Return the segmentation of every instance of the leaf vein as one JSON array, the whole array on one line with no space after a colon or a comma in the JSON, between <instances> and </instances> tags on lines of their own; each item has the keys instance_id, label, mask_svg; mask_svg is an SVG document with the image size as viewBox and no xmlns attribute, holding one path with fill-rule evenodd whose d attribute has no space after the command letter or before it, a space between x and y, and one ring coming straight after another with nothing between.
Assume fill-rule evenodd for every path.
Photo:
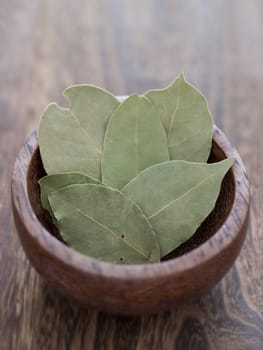
<instances>
[{"instance_id":1,"label":"leaf vein","mask_svg":"<svg viewBox=\"0 0 263 350\"><path fill-rule=\"evenodd\" d=\"M161 208L159 209L153 214L147 217L149 220L151 219L162 212L162 211L166 209L170 206L172 205L179 200L180 200L186 196L194 190L199 186L208 181L211 177L215 176L215 174L211 174L213 175L210 175L205 179L200 182L187 191L177 198L171 201L167 204Z\"/></svg>"},{"instance_id":2,"label":"leaf vein","mask_svg":"<svg viewBox=\"0 0 263 350\"><path fill-rule=\"evenodd\" d=\"M168 139L169 139L173 126L174 121L179 107L181 96L181 81L179 81L178 94L178 96L176 106L170 122L168 133Z\"/></svg>"},{"instance_id":3,"label":"leaf vein","mask_svg":"<svg viewBox=\"0 0 263 350\"><path fill-rule=\"evenodd\" d=\"M170 148L180 145L184 143L190 139L198 135L203 133L203 130L199 129L201 130L199 130L196 132L190 135L189 135L179 142L176 142L172 144L168 144L168 148Z\"/></svg>"},{"instance_id":4,"label":"leaf vein","mask_svg":"<svg viewBox=\"0 0 263 350\"><path fill-rule=\"evenodd\" d=\"M138 171L138 108L136 108L135 123L135 173L137 177Z\"/></svg>"},{"instance_id":5,"label":"leaf vein","mask_svg":"<svg viewBox=\"0 0 263 350\"><path fill-rule=\"evenodd\" d=\"M89 215L85 212L80 209L81 208L76 207L76 210L84 216L86 217L102 228L106 231L110 233L117 239L129 246L131 249L135 250L138 254L142 255L145 259L151 261L149 262L153 262L150 257L149 257L142 252L143 251L138 250L135 246L131 244L126 240L120 237L120 235L109 228L109 227L98 221L93 217Z\"/></svg>"},{"instance_id":6,"label":"leaf vein","mask_svg":"<svg viewBox=\"0 0 263 350\"><path fill-rule=\"evenodd\" d=\"M87 128L84 128L80 121L77 117L73 112L71 109L70 112L72 116L75 121L79 126L81 129L87 136L90 141L90 142L94 147L97 151L98 153L102 154L102 151L99 146L98 146L90 135Z\"/></svg>"}]
</instances>

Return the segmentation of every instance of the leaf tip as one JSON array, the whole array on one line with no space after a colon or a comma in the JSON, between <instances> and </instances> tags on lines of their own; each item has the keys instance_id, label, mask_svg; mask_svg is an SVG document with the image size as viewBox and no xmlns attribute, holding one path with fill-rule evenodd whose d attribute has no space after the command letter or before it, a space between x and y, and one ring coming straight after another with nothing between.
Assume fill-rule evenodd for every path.
<instances>
[{"instance_id":1,"label":"leaf tip","mask_svg":"<svg viewBox=\"0 0 263 350\"><path fill-rule=\"evenodd\" d=\"M65 108L61 107L55 102L52 102L48 104L45 109L43 113L43 116L48 112L51 110L56 110L62 112L66 110Z\"/></svg>"},{"instance_id":2,"label":"leaf tip","mask_svg":"<svg viewBox=\"0 0 263 350\"><path fill-rule=\"evenodd\" d=\"M62 111L62 108L58 106L59 105L55 102L50 102L52 103L47 104L40 118L38 129L38 142L39 140L40 132L42 123L46 116L53 112L51 111L58 110Z\"/></svg>"},{"instance_id":3,"label":"leaf tip","mask_svg":"<svg viewBox=\"0 0 263 350\"><path fill-rule=\"evenodd\" d=\"M225 174L230 170L234 163L235 159L235 158L231 156L232 157L229 157L221 161L216 163L211 163L214 164L216 165L214 166L221 168L221 173Z\"/></svg>"},{"instance_id":4,"label":"leaf tip","mask_svg":"<svg viewBox=\"0 0 263 350\"><path fill-rule=\"evenodd\" d=\"M185 73L183 72L181 72L178 78L178 79L183 81L183 82L187 81L185 79Z\"/></svg>"},{"instance_id":5,"label":"leaf tip","mask_svg":"<svg viewBox=\"0 0 263 350\"><path fill-rule=\"evenodd\" d=\"M68 103L70 108L71 108L71 103L72 105L71 101L72 95L72 88L75 86L71 86L67 87L66 89L64 89L62 94L65 98Z\"/></svg>"},{"instance_id":6,"label":"leaf tip","mask_svg":"<svg viewBox=\"0 0 263 350\"><path fill-rule=\"evenodd\" d=\"M227 157L229 169L232 167L235 161L235 158L232 156L228 158Z\"/></svg>"}]
</instances>

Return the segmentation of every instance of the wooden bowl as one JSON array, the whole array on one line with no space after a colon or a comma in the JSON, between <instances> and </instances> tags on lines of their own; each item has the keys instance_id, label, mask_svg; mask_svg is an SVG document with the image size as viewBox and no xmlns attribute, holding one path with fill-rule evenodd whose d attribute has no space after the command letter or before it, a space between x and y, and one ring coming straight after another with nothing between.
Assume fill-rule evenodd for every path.
<instances>
[{"instance_id":1,"label":"wooden bowl","mask_svg":"<svg viewBox=\"0 0 263 350\"><path fill-rule=\"evenodd\" d=\"M152 313L164 310L198 296L206 292L218 282L232 265L240 250L245 237L247 227L249 206L249 186L247 176L239 155L221 131L215 126L212 150L209 161L215 162L230 156L235 156L235 163L224 179L215 209L203 223L191 239L178 248L162 262L148 265L116 265L85 256L70 248L60 241L58 232L51 222L49 215L41 206L37 180L45 174L40 157L36 133L32 134L21 150L14 166L12 181L12 198L14 217L18 233L25 251L32 264L48 283L53 288L63 295L76 300L83 305L96 308L102 311L121 314L133 314Z\"/></svg>"}]
</instances>

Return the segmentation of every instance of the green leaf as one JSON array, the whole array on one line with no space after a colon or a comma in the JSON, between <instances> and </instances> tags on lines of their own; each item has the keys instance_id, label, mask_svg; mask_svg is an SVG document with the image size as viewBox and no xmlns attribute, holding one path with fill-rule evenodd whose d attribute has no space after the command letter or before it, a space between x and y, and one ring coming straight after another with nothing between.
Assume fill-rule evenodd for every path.
<instances>
[{"instance_id":1,"label":"green leaf","mask_svg":"<svg viewBox=\"0 0 263 350\"><path fill-rule=\"evenodd\" d=\"M84 254L110 262L129 264L137 264L153 262L158 262L160 258L159 246L155 234L146 218L136 204L117 190L94 184L78 184L66 187L54 192L49 195L49 201L57 221L60 232L64 239L71 247Z\"/></svg>"},{"instance_id":2,"label":"green leaf","mask_svg":"<svg viewBox=\"0 0 263 350\"><path fill-rule=\"evenodd\" d=\"M205 97L194 87L185 81L183 73L178 79L171 84L166 89L148 91L145 95L155 106L159 112L165 129L167 134L169 152L171 160L184 160L198 162L206 162L209 156L211 148L213 128L213 122Z\"/></svg>"},{"instance_id":3,"label":"green leaf","mask_svg":"<svg viewBox=\"0 0 263 350\"><path fill-rule=\"evenodd\" d=\"M115 97L108 92L92 86L85 85L71 87L65 90L64 94L71 103L71 109L60 108L56 103L49 104L45 110L40 123L38 139L39 143L42 161L45 169L48 174L54 174L68 172L79 172L87 174L98 179L101 177L101 165L100 167L104 134L109 116L115 109L119 103Z\"/></svg>"},{"instance_id":4,"label":"green leaf","mask_svg":"<svg viewBox=\"0 0 263 350\"><path fill-rule=\"evenodd\" d=\"M213 209L220 191L221 183L222 179L233 163L233 159L230 158L223 161L211 164L201 163L195 163L183 161L171 161L156 165L144 170L139 175L123 188L123 193L137 203L146 215L155 231L160 244L161 253L161 257L166 255L191 237L203 221Z\"/></svg>"},{"instance_id":5,"label":"green leaf","mask_svg":"<svg viewBox=\"0 0 263 350\"><path fill-rule=\"evenodd\" d=\"M53 217L53 213L48 200L48 195L52 192L56 191L64 187L74 184L80 184L91 183L95 184L100 182L98 180L87 175L80 173L62 173L60 174L48 175L41 178L38 182L40 186L41 192L41 197L40 195L42 205L44 209L48 210L51 216Z\"/></svg>"},{"instance_id":6,"label":"green leaf","mask_svg":"<svg viewBox=\"0 0 263 350\"><path fill-rule=\"evenodd\" d=\"M102 182L112 187L120 189L144 169L154 164L169 160L166 136L158 113L152 104L144 96L133 95L124 101L113 113L110 118L106 131L104 143L104 150L102 158Z\"/></svg>"}]
</instances>

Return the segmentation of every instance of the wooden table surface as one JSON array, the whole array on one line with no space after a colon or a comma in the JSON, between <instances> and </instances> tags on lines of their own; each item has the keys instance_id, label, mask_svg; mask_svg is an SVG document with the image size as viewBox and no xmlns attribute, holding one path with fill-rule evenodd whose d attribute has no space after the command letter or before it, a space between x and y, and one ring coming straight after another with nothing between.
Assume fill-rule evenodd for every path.
<instances>
[{"instance_id":1,"label":"wooden table surface","mask_svg":"<svg viewBox=\"0 0 263 350\"><path fill-rule=\"evenodd\" d=\"M215 350L219 349L256 350L263 349L263 210L263 136L263 0L187 0L73 0L0 0L0 350L85 349L150 349ZM23 142L38 125L39 118L46 104L53 100L65 105L62 90L70 84L89 83L99 85L119 95L136 92L141 93L151 88L164 87L183 70L188 80L200 88L207 98L216 123L227 135L240 152L249 174L252 200L248 235L240 255L235 264L222 281L210 293L191 303L177 307L161 314L142 317L118 317L80 308L53 292L38 275L27 260L16 233L10 205L10 179L14 160Z\"/></svg>"}]
</instances>

